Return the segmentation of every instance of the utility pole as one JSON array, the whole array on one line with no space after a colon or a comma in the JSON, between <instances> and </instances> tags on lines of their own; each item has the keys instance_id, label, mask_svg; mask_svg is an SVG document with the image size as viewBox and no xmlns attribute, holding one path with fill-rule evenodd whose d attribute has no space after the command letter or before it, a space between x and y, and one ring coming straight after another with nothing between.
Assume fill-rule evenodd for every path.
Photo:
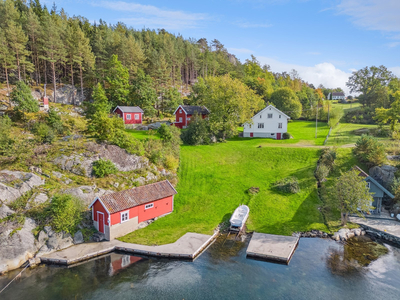
<instances>
[{"instance_id":1,"label":"utility pole","mask_svg":"<svg viewBox=\"0 0 400 300\"><path fill-rule=\"evenodd\" d=\"M330 104L329 100L327 100L328 102L328 120L327 121L329 125L330 113Z\"/></svg>"},{"instance_id":2,"label":"utility pole","mask_svg":"<svg viewBox=\"0 0 400 300\"><path fill-rule=\"evenodd\" d=\"M317 131L318 117L318 108L319 106L317 101L316 110L316 129L315 138L317 138Z\"/></svg>"}]
</instances>

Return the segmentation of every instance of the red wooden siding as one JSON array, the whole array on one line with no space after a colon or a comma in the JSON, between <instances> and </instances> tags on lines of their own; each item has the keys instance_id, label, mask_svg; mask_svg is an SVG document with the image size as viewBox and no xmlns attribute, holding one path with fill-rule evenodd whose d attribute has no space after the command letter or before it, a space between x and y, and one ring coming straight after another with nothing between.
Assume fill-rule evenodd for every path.
<instances>
[{"instance_id":1,"label":"red wooden siding","mask_svg":"<svg viewBox=\"0 0 400 300\"><path fill-rule=\"evenodd\" d=\"M115 225L121 223L121 212L124 212L129 211L129 219L131 219L137 216L138 216L138 207L135 207L122 211L112 214L111 215L111 225Z\"/></svg>"},{"instance_id":2,"label":"red wooden siding","mask_svg":"<svg viewBox=\"0 0 400 300\"><path fill-rule=\"evenodd\" d=\"M117 108L115 111L122 119L123 117L124 124L142 124L142 113L138 112L139 113L124 113L119 109L121 108ZM132 119L128 119L128 114L131 118ZM138 119L135 119L135 116L138 116Z\"/></svg>"},{"instance_id":3,"label":"red wooden siding","mask_svg":"<svg viewBox=\"0 0 400 300\"><path fill-rule=\"evenodd\" d=\"M92 208L93 211L93 215L94 221L99 221L98 219L98 215L97 213L98 211L103 213L104 215L104 224L108 226L108 214L107 212L101 203L100 203L98 199L94 204Z\"/></svg>"},{"instance_id":4,"label":"red wooden siding","mask_svg":"<svg viewBox=\"0 0 400 300\"><path fill-rule=\"evenodd\" d=\"M179 108L176 113L176 121L175 126L182 128L184 126L186 126L186 114L184 110L180 107ZM182 118L182 120L180 123L179 119Z\"/></svg>"}]
</instances>

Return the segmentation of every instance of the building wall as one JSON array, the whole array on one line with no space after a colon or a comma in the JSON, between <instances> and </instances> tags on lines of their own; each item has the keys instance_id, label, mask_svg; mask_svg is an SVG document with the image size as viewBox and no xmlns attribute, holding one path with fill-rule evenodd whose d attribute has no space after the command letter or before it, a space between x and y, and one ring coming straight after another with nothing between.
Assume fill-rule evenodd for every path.
<instances>
[{"instance_id":1,"label":"building wall","mask_svg":"<svg viewBox=\"0 0 400 300\"><path fill-rule=\"evenodd\" d=\"M168 213L172 212L173 208L173 196L171 196L156 201L147 203L139 206L137 207L138 209L139 223L161 216ZM154 208L145 209L145 205L150 204L152 203L154 204Z\"/></svg>"},{"instance_id":2,"label":"building wall","mask_svg":"<svg viewBox=\"0 0 400 300\"><path fill-rule=\"evenodd\" d=\"M121 223L121 213L128 211L129 211L129 218L137 217L138 215L138 208L137 206L123 211L122 211L111 214L111 226Z\"/></svg>"},{"instance_id":3,"label":"building wall","mask_svg":"<svg viewBox=\"0 0 400 300\"><path fill-rule=\"evenodd\" d=\"M186 114L182 108L180 106L179 108L176 112L175 117L176 115L175 126L182 128L186 126ZM182 118L182 121L179 121L180 118Z\"/></svg>"},{"instance_id":4,"label":"building wall","mask_svg":"<svg viewBox=\"0 0 400 300\"><path fill-rule=\"evenodd\" d=\"M123 117L124 124L142 124L142 113L123 113L118 107L115 111L122 119ZM137 115L138 116L138 120L135 120L135 115ZM128 114L129 115L131 116L131 119L127 119Z\"/></svg>"},{"instance_id":5,"label":"building wall","mask_svg":"<svg viewBox=\"0 0 400 300\"><path fill-rule=\"evenodd\" d=\"M288 121L287 117L279 112L273 108L267 108L257 114L252 118L254 124L247 124L249 123L244 124L243 137L250 137L250 133L253 133L253 137L265 137L276 138L278 132L282 134L287 132L287 127ZM258 128L258 123L264 123L264 128ZM278 123L282 123L282 128L278 128ZM272 118L268 118L268 114L272 114Z\"/></svg>"},{"instance_id":6,"label":"building wall","mask_svg":"<svg viewBox=\"0 0 400 300\"><path fill-rule=\"evenodd\" d=\"M121 223L113 225L110 228L110 232L108 240L112 240L119 237L123 236L131 232L136 230L138 227L139 222L138 221L138 216L131 218L128 221Z\"/></svg>"},{"instance_id":7,"label":"building wall","mask_svg":"<svg viewBox=\"0 0 400 300\"><path fill-rule=\"evenodd\" d=\"M382 190L377 186L373 183L367 179L366 181L370 183L370 189L369 189L372 194L373 192L373 198L383 198L384 194Z\"/></svg>"},{"instance_id":8,"label":"building wall","mask_svg":"<svg viewBox=\"0 0 400 300\"><path fill-rule=\"evenodd\" d=\"M97 212L99 211L103 213L104 215L104 221L105 225L109 225L108 222L108 214L106 210L105 210L103 206L100 202L101 201L97 200L92 207L93 215L93 221L98 222L97 215L98 215ZM97 224L97 229L99 228Z\"/></svg>"}]
</instances>

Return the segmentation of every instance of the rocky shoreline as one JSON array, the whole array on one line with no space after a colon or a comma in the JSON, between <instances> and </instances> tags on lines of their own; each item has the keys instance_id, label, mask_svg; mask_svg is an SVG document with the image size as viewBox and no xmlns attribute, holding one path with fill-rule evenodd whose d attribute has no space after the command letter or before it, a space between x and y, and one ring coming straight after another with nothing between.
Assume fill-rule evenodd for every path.
<instances>
[{"instance_id":1,"label":"rocky shoreline","mask_svg":"<svg viewBox=\"0 0 400 300\"><path fill-rule=\"evenodd\" d=\"M307 232L296 232L291 235L294 236L304 238L330 238L336 241L346 241L351 238L357 236L361 236L366 235L367 232L362 228L358 228L352 229L343 228L333 234L329 234L325 232L318 230L314 230Z\"/></svg>"}]
</instances>

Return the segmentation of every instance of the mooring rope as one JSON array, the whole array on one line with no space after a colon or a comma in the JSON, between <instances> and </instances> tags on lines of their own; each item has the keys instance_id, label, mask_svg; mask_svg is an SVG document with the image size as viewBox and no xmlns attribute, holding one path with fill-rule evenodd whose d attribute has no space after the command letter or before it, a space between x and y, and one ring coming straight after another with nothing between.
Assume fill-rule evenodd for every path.
<instances>
[{"instance_id":1,"label":"mooring rope","mask_svg":"<svg viewBox=\"0 0 400 300\"><path fill-rule=\"evenodd\" d=\"M0 293L1 294L13 281L20 276L21 276L22 272L28 267L30 266L30 263L28 262L27 266L18 274L1 290Z\"/></svg>"}]
</instances>

